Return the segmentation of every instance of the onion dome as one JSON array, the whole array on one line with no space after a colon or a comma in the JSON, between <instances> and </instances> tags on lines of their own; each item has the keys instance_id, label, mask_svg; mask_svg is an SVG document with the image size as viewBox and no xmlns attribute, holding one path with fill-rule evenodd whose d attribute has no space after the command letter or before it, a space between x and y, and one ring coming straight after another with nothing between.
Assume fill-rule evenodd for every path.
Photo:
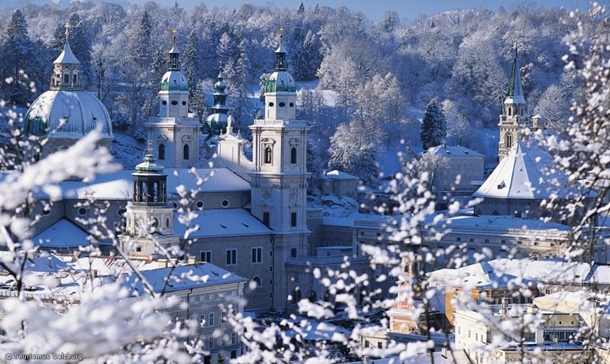
<instances>
[{"instance_id":1,"label":"onion dome","mask_svg":"<svg viewBox=\"0 0 610 364\"><path fill-rule=\"evenodd\" d=\"M102 128L102 139L113 140L111 119L103 103L91 93L83 90L83 85L79 70L80 63L70 48L68 32L69 25L66 23L66 39L63 50L59 56L54 62L54 68L49 91L44 92L33 102L26 114L24 125L24 134L60 140L68 144L70 139L78 140L101 124Z\"/></svg>"},{"instance_id":2,"label":"onion dome","mask_svg":"<svg viewBox=\"0 0 610 364\"><path fill-rule=\"evenodd\" d=\"M282 44L283 34L280 34L280 43L275 52L276 56L274 71L267 80L265 84L265 93L274 92L296 92L296 84L293 77L287 71L286 52Z\"/></svg>"},{"instance_id":3,"label":"onion dome","mask_svg":"<svg viewBox=\"0 0 610 364\"><path fill-rule=\"evenodd\" d=\"M223 75L221 71L217 78L217 82L215 83L214 104L211 109L214 112L206 118L206 123L212 132L214 134L218 135L226 132L229 117L228 112L229 109L226 105L227 94L225 93L226 85L223 81Z\"/></svg>"},{"instance_id":4,"label":"onion dome","mask_svg":"<svg viewBox=\"0 0 610 364\"><path fill-rule=\"evenodd\" d=\"M185 75L181 70L179 57L180 53L176 45L176 31L174 30L173 40L174 40L173 46L169 52L170 58L168 65L168 71L164 74L160 83L160 91L168 91L172 90L183 91L188 91L189 87L187 79Z\"/></svg>"}]
</instances>

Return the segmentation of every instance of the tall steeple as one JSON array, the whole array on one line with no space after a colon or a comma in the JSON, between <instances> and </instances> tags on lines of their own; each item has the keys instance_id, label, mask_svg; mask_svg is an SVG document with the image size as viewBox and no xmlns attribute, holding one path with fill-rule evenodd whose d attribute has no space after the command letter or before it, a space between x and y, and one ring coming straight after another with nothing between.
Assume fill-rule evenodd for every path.
<instances>
[{"instance_id":1,"label":"tall steeple","mask_svg":"<svg viewBox=\"0 0 610 364\"><path fill-rule=\"evenodd\" d=\"M70 24L66 23L65 39L64 48L58 58L53 62L54 66L53 75L51 81L50 90L56 91L61 90L69 91L82 90L83 86L79 71L80 62L72 52L69 42L69 32Z\"/></svg>"},{"instance_id":2,"label":"tall steeple","mask_svg":"<svg viewBox=\"0 0 610 364\"><path fill-rule=\"evenodd\" d=\"M514 56L510 79L506 98L505 98L499 124L500 131L499 150L499 159L501 160L507 155L511 148L517 141L522 139L522 135L521 128L530 127L531 122L523 91L519 64L517 43L515 43L514 52Z\"/></svg>"},{"instance_id":3,"label":"tall steeple","mask_svg":"<svg viewBox=\"0 0 610 364\"><path fill-rule=\"evenodd\" d=\"M287 70L286 53L283 46L283 28L280 28L280 43L275 52L276 58L274 72L270 75L265 84L265 118L272 119L296 119L296 114L295 106L296 104L296 83L291 75Z\"/></svg>"},{"instance_id":4,"label":"tall steeple","mask_svg":"<svg viewBox=\"0 0 610 364\"><path fill-rule=\"evenodd\" d=\"M276 309L285 309L286 299L289 289L289 281L283 265L291 259L297 259L306 255L307 239L310 233L306 219L306 187L309 174L306 167L306 147L308 126L306 121L296 119L296 85L292 76L287 72L286 53L282 44L283 33L280 33L280 45L275 52L275 69L265 84L265 119L255 119L251 126L253 150L252 156L254 168L249 174L251 178L252 214L259 219L273 231L273 257L275 266L279 271L274 280L273 291L273 304Z\"/></svg>"},{"instance_id":5,"label":"tall steeple","mask_svg":"<svg viewBox=\"0 0 610 364\"><path fill-rule=\"evenodd\" d=\"M149 131L149 139L153 142L154 148L157 152L157 158L170 168L192 167L199 165L199 131L201 124L199 120L188 112L189 86L186 76L180 67L180 53L176 44L176 33L174 29L172 47L169 52L168 70L163 76L160 83L158 95L159 103L159 117L151 117L146 125Z\"/></svg>"}]
</instances>

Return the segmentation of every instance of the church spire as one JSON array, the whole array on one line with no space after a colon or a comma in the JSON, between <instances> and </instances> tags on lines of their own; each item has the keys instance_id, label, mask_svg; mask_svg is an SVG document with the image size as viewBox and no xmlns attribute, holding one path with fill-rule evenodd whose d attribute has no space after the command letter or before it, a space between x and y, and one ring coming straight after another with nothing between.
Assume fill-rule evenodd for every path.
<instances>
[{"instance_id":1,"label":"church spire","mask_svg":"<svg viewBox=\"0 0 610 364\"><path fill-rule=\"evenodd\" d=\"M280 43L278 47L275 52L276 54L275 67L274 71L287 71L286 52L283 47L283 36L284 28L280 26Z\"/></svg>"},{"instance_id":2,"label":"church spire","mask_svg":"<svg viewBox=\"0 0 610 364\"><path fill-rule=\"evenodd\" d=\"M507 97L513 99L515 103L525 103L520 73L520 69L518 61L518 49L517 44L515 41L514 53L514 57L511 75Z\"/></svg>"},{"instance_id":3,"label":"church spire","mask_svg":"<svg viewBox=\"0 0 610 364\"><path fill-rule=\"evenodd\" d=\"M226 85L223 80L222 68L222 64L221 62L219 73L217 77L217 81L214 86L215 90L213 95L214 99L214 104L211 108L212 112L213 113L206 118L206 123L211 131L210 136L215 135L223 134L227 131L228 123L228 113L229 109L226 104L227 94L225 93Z\"/></svg>"},{"instance_id":4,"label":"church spire","mask_svg":"<svg viewBox=\"0 0 610 364\"><path fill-rule=\"evenodd\" d=\"M59 56L54 62L54 68L50 88L52 90L82 90L82 82L79 71L80 62L72 52L69 42L69 30L70 26L68 22L65 25L65 39L64 48Z\"/></svg>"},{"instance_id":5,"label":"church spire","mask_svg":"<svg viewBox=\"0 0 610 364\"><path fill-rule=\"evenodd\" d=\"M171 32L173 32L173 46L169 52L170 56L169 64L168 69L170 71L176 71L180 70L180 62L179 57L180 53L176 45L176 36L177 30L175 29Z\"/></svg>"}]
</instances>

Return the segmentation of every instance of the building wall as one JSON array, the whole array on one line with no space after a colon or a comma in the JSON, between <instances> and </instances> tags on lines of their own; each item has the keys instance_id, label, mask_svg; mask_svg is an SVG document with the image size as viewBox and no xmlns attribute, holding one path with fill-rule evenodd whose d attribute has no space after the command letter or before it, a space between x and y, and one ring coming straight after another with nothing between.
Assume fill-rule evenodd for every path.
<instances>
[{"instance_id":1,"label":"building wall","mask_svg":"<svg viewBox=\"0 0 610 364\"><path fill-rule=\"evenodd\" d=\"M195 257L195 261L203 261L202 258L206 259L208 251L211 258L210 263L247 279L246 287L243 291L248 303L245 309L252 310L268 310L272 308L273 289L277 282L277 275L282 273L283 266L275 266L273 247L274 243L272 235L268 234L260 235L236 236L193 238L187 246L188 254ZM235 249L235 265L232 260L228 263L227 255ZM257 259L258 252L253 260L253 249L260 249L260 263ZM257 276L262 284L257 287L252 283Z\"/></svg>"}]
</instances>

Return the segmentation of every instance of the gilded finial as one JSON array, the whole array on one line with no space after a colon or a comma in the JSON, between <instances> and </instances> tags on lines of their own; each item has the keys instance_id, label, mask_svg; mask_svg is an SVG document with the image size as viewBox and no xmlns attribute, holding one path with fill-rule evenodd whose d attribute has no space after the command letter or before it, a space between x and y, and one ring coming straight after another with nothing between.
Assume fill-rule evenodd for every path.
<instances>
[{"instance_id":1,"label":"gilded finial","mask_svg":"<svg viewBox=\"0 0 610 364\"><path fill-rule=\"evenodd\" d=\"M177 30L175 29L172 30L173 35L173 39L175 42L176 38Z\"/></svg>"},{"instance_id":2,"label":"gilded finial","mask_svg":"<svg viewBox=\"0 0 610 364\"><path fill-rule=\"evenodd\" d=\"M69 37L69 31L70 25L67 21L65 24L65 36L67 40Z\"/></svg>"},{"instance_id":3,"label":"gilded finial","mask_svg":"<svg viewBox=\"0 0 610 364\"><path fill-rule=\"evenodd\" d=\"M280 38L283 38L283 35L284 29L282 25L279 29L280 33Z\"/></svg>"}]
</instances>

